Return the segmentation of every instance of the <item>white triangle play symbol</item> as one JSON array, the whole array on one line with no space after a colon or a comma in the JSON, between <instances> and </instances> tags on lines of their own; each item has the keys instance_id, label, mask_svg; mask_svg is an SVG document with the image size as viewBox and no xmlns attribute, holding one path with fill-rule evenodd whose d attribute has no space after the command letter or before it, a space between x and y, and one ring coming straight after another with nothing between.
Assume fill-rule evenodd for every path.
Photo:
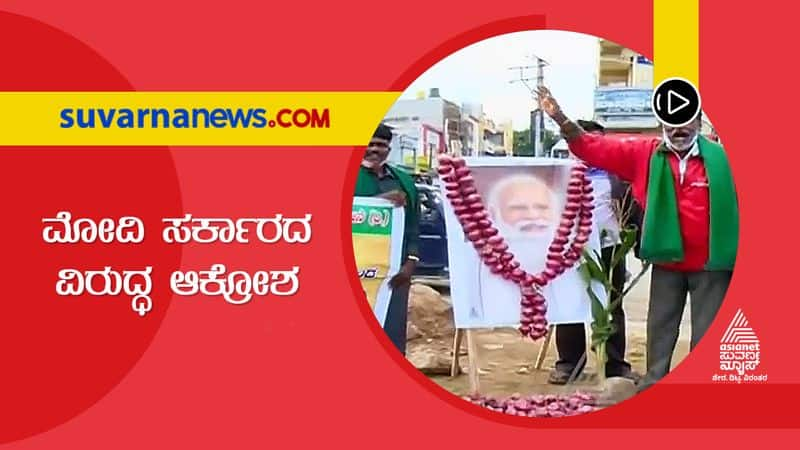
<instances>
[{"instance_id":1,"label":"white triangle play symbol","mask_svg":"<svg viewBox=\"0 0 800 450\"><path fill-rule=\"evenodd\" d=\"M667 96L668 97L667 102L668 110L668 114L673 114L689 105L689 100L681 95L672 90L669 90ZM683 102L673 108L673 96L677 97Z\"/></svg>"}]
</instances>

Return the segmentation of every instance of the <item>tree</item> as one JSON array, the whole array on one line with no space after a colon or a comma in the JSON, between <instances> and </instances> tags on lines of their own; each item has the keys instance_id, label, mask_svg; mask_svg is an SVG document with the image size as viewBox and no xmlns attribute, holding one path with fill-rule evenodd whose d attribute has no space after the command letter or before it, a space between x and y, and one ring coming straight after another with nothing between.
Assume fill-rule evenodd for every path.
<instances>
[{"instance_id":1,"label":"tree","mask_svg":"<svg viewBox=\"0 0 800 450\"><path fill-rule=\"evenodd\" d=\"M521 131L513 131L513 154L519 156L534 156L534 150L530 138L530 134L529 129Z\"/></svg>"},{"instance_id":2,"label":"tree","mask_svg":"<svg viewBox=\"0 0 800 450\"><path fill-rule=\"evenodd\" d=\"M514 155L519 156L534 156L534 148L531 142L530 128L520 131L514 131L513 146ZM546 155L549 153L551 148L557 143L560 137L549 129L545 129L543 135L543 149Z\"/></svg>"}]
</instances>

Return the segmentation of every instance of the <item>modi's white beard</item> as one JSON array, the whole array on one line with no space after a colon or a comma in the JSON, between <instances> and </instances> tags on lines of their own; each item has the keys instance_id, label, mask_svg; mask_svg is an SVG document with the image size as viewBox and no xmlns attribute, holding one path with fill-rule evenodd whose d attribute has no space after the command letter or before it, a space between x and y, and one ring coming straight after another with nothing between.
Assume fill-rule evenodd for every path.
<instances>
[{"instance_id":1,"label":"modi's white beard","mask_svg":"<svg viewBox=\"0 0 800 450\"><path fill-rule=\"evenodd\" d=\"M549 246L555 235L555 227L549 226L546 231L538 235L532 235L519 231L518 227L506 223L501 220L497 220L495 225L501 235L509 245L509 251L514 254L516 260L519 261L522 269L530 273L536 273L544 269Z\"/></svg>"}]
</instances>

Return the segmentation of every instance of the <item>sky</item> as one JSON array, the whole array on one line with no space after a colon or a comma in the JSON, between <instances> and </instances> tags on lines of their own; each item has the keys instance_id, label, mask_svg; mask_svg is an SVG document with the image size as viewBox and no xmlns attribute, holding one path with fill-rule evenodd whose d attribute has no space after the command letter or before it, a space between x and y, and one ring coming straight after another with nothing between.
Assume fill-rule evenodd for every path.
<instances>
[{"instance_id":1,"label":"sky","mask_svg":"<svg viewBox=\"0 0 800 450\"><path fill-rule=\"evenodd\" d=\"M534 65L536 61L530 57L535 54L551 64L544 69L544 81L569 117L576 118L591 118L593 111L593 100L598 62L598 39L593 36L563 31L541 30L507 34L479 42L454 53L437 63L410 85L400 98L415 98L419 91L427 92L432 88L439 88L440 96L456 103L482 103L484 112L497 123L511 118L514 130L526 129L529 123L529 114L535 103L528 89L521 83L510 83L511 79L519 79L519 69L510 71L508 67ZM524 70L525 77L536 77L536 68Z\"/></svg>"}]
</instances>

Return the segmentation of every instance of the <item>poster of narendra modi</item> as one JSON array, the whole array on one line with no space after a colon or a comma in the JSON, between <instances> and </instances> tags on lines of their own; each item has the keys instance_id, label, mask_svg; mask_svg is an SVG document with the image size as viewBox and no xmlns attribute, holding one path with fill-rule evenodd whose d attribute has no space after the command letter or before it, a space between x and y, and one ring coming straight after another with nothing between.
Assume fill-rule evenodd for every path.
<instances>
[{"instance_id":1,"label":"poster of narendra modi","mask_svg":"<svg viewBox=\"0 0 800 450\"><path fill-rule=\"evenodd\" d=\"M465 159L493 225L504 239L522 269L529 273L537 273L544 270L549 247L556 234L566 200L566 191L573 161L562 159L510 157L506 158L481 157ZM490 268L482 262L478 253L466 237L450 203L445 201L445 217L447 229L451 292L456 328L489 328L518 326L520 315L520 289L515 283L491 272ZM590 302L585 282L578 271L579 263L556 278L542 290L548 305L546 316L549 323L587 323L592 321ZM600 241L597 227L594 223L587 249L600 251ZM599 283L592 283L592 289L602 302L606 302L605 291Z\"/></svg>"}]
</instances>

